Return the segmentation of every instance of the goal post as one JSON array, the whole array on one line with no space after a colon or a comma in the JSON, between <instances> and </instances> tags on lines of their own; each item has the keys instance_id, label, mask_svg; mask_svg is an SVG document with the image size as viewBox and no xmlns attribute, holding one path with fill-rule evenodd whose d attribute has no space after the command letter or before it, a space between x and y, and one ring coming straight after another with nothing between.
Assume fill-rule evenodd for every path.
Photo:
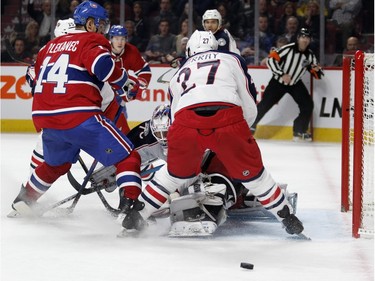
<instances>
[{"instance_id":1,"label":"goal post","mask_svg":"<svg viewBox=\"0 0 375 281\"><path fill-rule=\"evenodd\" d=\"M344 212L352 210L352 233L353 237L358 238L362 236L368 236L373 237L374 233L374 90L374 55L365 53L361 51L357 51L354 57L349 55L344 55L343 61L342 108L342 148L341 201L341 210Z\"/></svg>"}]
</instances>

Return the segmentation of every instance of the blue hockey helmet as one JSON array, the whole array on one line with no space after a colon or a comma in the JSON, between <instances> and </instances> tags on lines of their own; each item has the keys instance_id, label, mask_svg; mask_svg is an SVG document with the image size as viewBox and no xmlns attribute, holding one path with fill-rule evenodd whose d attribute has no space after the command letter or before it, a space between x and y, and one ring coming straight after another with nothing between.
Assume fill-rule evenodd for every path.
<instances>
[{"instance_id":1,"label":"blue hockey helmet","mask_svg":"<svg viewBox=\"0 0 375 281\"><path fill-rule=\"evenodd\" d=\"M111 39L114 36L119 36L126 37L128 34L128 32L126 28L120 25L115 25L111 26L111 27L109 31L109 35Z\"/></svg>"},{"instance_id":2,"label":"blue hockey helmet","mask_svg":"<svg viewBox=\"0 0 375 281\"><path fill-rule=\"evenodd\" d=\"M95 2L91 1L85 1L78 5L75 10L73 16L75 25L82 25L84 26L89 18L93 18L94 20L95 25L98 29L103 28L103 32L104 34L108 33L109 27L109 20L107 11L100 5ZM100 21L103 21L105 25L104 27L102 22Z\"/></svg>"}]
</instances>

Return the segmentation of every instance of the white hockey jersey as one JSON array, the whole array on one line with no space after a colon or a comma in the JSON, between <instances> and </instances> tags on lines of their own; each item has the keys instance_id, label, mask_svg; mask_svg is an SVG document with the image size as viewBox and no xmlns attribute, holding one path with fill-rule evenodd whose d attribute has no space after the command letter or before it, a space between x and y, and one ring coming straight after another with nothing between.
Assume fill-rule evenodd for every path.
<instances>
[{"instance_id":1,"label":"white hockey jersey","mask_svg":"<svg viewBox=\"0 0 375 281\"><path fill-rule=\"evenodd\" d=\"M198 106L200 104L213 102L234 104L242 107L245 119L250 127L257 116L256 99L256 91L255 86L250 76L247 71L246 63L244 62L243 58L233 53L226 53L218 51L207 51L195 55L189 58L170 81L169 90L171 97L171 111L172 123L176 113L180 110L187 107Z\"/></svg>"}]
</instances>

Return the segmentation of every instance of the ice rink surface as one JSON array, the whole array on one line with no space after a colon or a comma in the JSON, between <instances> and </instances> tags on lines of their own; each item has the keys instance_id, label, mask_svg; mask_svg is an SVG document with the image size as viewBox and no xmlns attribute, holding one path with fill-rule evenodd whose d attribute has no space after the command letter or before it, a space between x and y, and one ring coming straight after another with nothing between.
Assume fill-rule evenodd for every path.
<instances>
[{"instance_id":1,"label":"ice rink surface","mask_svg":"<svg viewBox=\"0 0 375 281\"><path fill-rule=\"evenodd\" d=\"M82 196L72 215L62 215L54 211L39 219L10 219L5 216L11 211L10 205L19 191L20 185L28 178L30 157L37 138L37 134L1 134L1 281L119 281L123 280L150 281L188 280L205 281L240 281L320 281L325 280L354 281L374 281L374 239L355 239L351 237L351 213L340 213L340 166L341 148L339 143L295 143L287 141L258 141L265 165L277 182L288 184L288 192L298 192L297 216L305 225L305 234L311 237L312 241L292 240L277 221L239 221L230 217L213 238L207 239L180 239L167 237L169 220L161 220L139 238L116 238L121 229L121 223L107 213L96 193ZM43 204L52 204L73 194L75 190L70 186L67 177L63 175L39 201ZM240 268L240 262L254 263L254 270ZM117 204L118 199L115 193L105 194L110 202ZM72 169L74 175L83 175L82 169L76 164ZM69 203L61 207L69 207Z\"/></svg>"}]
</instances>

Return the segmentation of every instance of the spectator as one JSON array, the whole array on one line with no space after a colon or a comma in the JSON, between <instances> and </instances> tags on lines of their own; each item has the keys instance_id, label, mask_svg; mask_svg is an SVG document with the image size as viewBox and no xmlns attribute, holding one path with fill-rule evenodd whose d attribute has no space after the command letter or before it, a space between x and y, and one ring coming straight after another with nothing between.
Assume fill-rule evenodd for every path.
<instances>
[{"instance_id":1,"label":"spectator","mask_svg":"<svg viewBox=\"0 0 375 281\"><path fill-rule=\"evenodd\" d=\"M188 14L189 12L189 2L185 3L184 9L182 13L179 18L179 26L181 27L182 22L189 18ZM196 27L200 28L201 22L201 18L197 13L195 10L195 6L194 4L193 17L193 25Z\"/></svg>"},{"instance_id":2,"label":"spectator","mask_svg":"<svg viewBox=\"0 0 375 281\"><path fill-rule=\"evenodd\" d=\"M25 46L25 39L21 37L16 37L12 44L12 50L7 50L1 53L1 61L4 62L23 62L31 64L32 62L32 57L30 53L26 51Z\"/></svg>"},{"instance_id":3,"label":"spectator","mask_svg":"<svg viewBox=\"0 0 375 281\"><path fill-rule=\"evenodd\" d=\"M244 10L244 6L242 1L240 0L220 0L217 5L217 9L220 13L222 16L224 23L225 21L229 22L229 23L228 27L226 27L233 36L235 38L239 38L240 36L239 31L241 26L243 26L243 22L244 18L243 16ZM254 18L251 20L254 21Z\"/></svg>"},{"instance_id":4,"label":"spectator","mask_svg":"<svg viewBox=\"0 0 375 281\"><path fill-rule=\"evenodd\" d=\"M137 47L138 49L141 53L145 52L148 40L144 40L141 38L136 34L135 33L135 23L131 20L127 20L124 25L128 32L127 41L128 42Z\"/></svg>"},{"instance_id":5,"label":"spectator","mask_svg":"<svg viewBox=\"0 0 375 281\"><path fill-rule=\"evenodd\" d=\"M31 51L31 57L32 63L36 63L35 62L37 58L38 52L39 54L40 46L35 46L37 47L33 47Z\"/></svg>"},{"instance_id":6,"label":"spectator","mask_svg":"<svg viewBox=\"0 0 375 281\"><path fill-rule=\"evenodd\" d=\"M34 6L34 0L29 0L29 2L27 8L28 13L32 19L33 18L39 25L39 29L40 45L42 46L46 44L51 38L50 34L51 32L52 19L51 16L51 4L50 0L43 0L41 7L42 10L36 10Z\"/></svg>"},{"instance_id":7,"label":"spectator","mask_svg":"<svg viewBox=\"0 0 375 281\"><path fill-rule=\"evenodd\" d=\"M194 9L200 17L201 16L202 16L204 12L208 9L212 9L215 8L215 0L201 0L199 1L194 1ZM187 0L177 0L173 1L173 8L175 12L176 10L176 15L180 15L182 14L185 7L185 4L189 1ZM198 23L197 28L199 25Z\"/></svg>"},{"instance_id":8,"label":"spectator","mask_svg":"<svg viewBox=\"0 0 375 281\"><path fill-rule=\"evenodd\" d=\"M346 44L347 37L354 35L355 25L355 18L359 13L361 9L362 5L362 0L329 0L329 8L331 9L332 13L331 19L333 22L339 29L341 37L341 43L342 41L340 52Z\"/></svg>"},{"instance_id":9,"label":"spectator","mask_svg":"<svg viewBox=\"0 0 375 281\"><path fill-rule=\"evenodd\" d=\"M188 37L184 37L180 40L177 50L178 50L177 53L176 57L184 58L186 55L186 49L187 43L189 38Z\"/></svg>"},{"instance_id":10,"label":"spectator","mask_svg":"<svg viewBox=\"0 0 375 281\"><path fill-rule=\"evenodd\" d=\"M297 17L293 16L292 16L287 19L285 28L286 30L287 31L283 34L281 35L286 38L287 38L289 43L295 42L297 37L297 33L299 26L299 21Z\"/></svg>"},{"instance_id":11,"label":"spectator","mask_svg":"<svg viewBox=\"0 0 375 281\"><path fill-rule=\"evenodd\" d=\"M104 2L103 6L107 12L108 14L109 20L112 26L113 25L118 25L119 23L119 19L116 15L115 10L114 10L112 2L108 1Z\"/></svg>"},{"instance_id":12,"label":"spectator","mask_svg":"<svg viewBox=\"0 0 375 281\"><path fill-rule=\"evenodd\" d=\"M278 50L278 49L287 44L288 44L288 40L285 37L279 36L277 40L276 39L276 44L275 46L271 48L270 54L274 51ZM267 61L269 56L265 58L261 61L260 65L262 66L266 66L267 65Z\"/></svg>"},{"instance_id":13,"label":"spectator","mask_svg":"<svg viewBox=\"0 0 375 281\"><path fill-rule=\"evenodd\" d=\"M269 32L268 23L268 17L264 15L260 15L258 20L259 24L259 60L262 60L267 57L271 49L275 42L276 38L275 34ZM244 58L247 64L247 65L254 64L254 55L255 35L250 35L245 38L245 47L241 49L241 54ZM251 33L254 34L254 32Z\"/></svg>"},{"instance_id":14,"label":"spectator","mask_svg":"<svg viewBox=\"0 0 375 281\"><path fill-rule=\"evenodd\" d=\"M27 24L25 31L25 45L26 51L31 52L31 50L35 47L40 48L39 41L39 35L38 37L39 31L39 25L36 21L32 20Z\"/></svg>"},{"instance_id":15,"label":"spectator","mask_svg":"<svg viewBox=\"0 0 375 281\"><path fill-rule=\"evenodd\" d=\"M62 19L66 19L73 18L73 15L76 8L80 3L80 1L78 0L72 0L70 3L69 9L69 13L68 13L65 15L63 15Z\"/></svg>"},{"instance_id":16,"label":"spectator","mask_svg":"<svg viewBox=\"0 0 375 281\"><path fill-rule=\"evenodd\" d=\"M252 0L242 0L243 4L243 15L242 13L243 20L240 22L243 24L238 27L238 36L240 39L244 39L244 37L252 31L253 31L254 25L254 1Z\"/></svg>"},{"instance_id":17,"label":"spectator","mask_svg":"<svg viewBox=\"0 0 375 281\"><path fill-rule=\"evenodd\" d=\"M269 28L268 26L270 32L275 33L274 29L275 23L275 19L273 15L273 14L270 13L268 8L268 4L267 0L259 0L259 14L263 16L267 16L268 18L268 22Z\"/></svg>"},{"instance_id":18,"label":"spectator","mask_svg":"<svg viewBox=\"0 0 375 281\"><path fill-rule=\"evenodd\" d=\"M282 14L280 19L276 20L277 24L276 23L275 30L277 35L281 35L285 33L286 31L286 24L287 20L290 16L294 16L297 17L296 12L295 6L292 2L288 1L284 3L283 8L283 14Z\"/></svg>"},{"instance_id":19,"label":"spectator","mask_svg":"<svg viewBox=\"0 0 375 281\"><path fill-rule=\"evenodd\" d=\"M143 42L143 45L146 45L150 38L150 24L146 17L145 17L142 4L138 1L135 1L133 5L133 12L134 32L136 36L140 38Z\"/></svg>"},{"instance_id":20,"label":"spectator","mask_svg":"<svg viewBox=\"0 0 375 281\"><path fill-rule=\"evenodd\" d=\"M178 32L178 27L179 26L174 23L178 22L178 18L174 13L171 8L171 1L169 0L160 0L159 8L159 12L157 15L152 18L152 22L151 27L152 34L157 34L158 32L158 28L160 21L166 19L170 23L172 23L169 28L171 33L173 34L177 34Z\"/></svg>"},{"instance_id":21,"label":"spectator","mask_svg":"<svg viewBox=\"0 0 375 281\"><path fill-rule=\"evenodd\" d=\"M310 0L307 4L304 17L302 19L301 23L301 27L307 28L311 33L312 35L312 41L310 45L310 47L317 55L319 52L319 44L320 40L319 36L320 32L320 6L317 0Z\"/></svg>"},{"instance_id":22,"label":"spectator","mask_svg":"<svg viewBox=\"0 0 375 281\"><path fill-rule=\"evenodd\" d=\"M306 13L306 9L310 0L299 0L298 3L296 11L297 15L297 17L304 17ZM324 16L327 17L328 15L328 10L325 6L324 12ZM326 4L329 1L325 1Z\"/></svg>"},{"instance_id":23,"label":"spectator","mask_svg":"<svg viewBox=\"0 0 375 281\"><path fill-rule=\"evenodd\" d=\"M57 1L56 2L56 11L55 16L56 14L56 19L61 19L66 18L64 17L70 13L70 0L59 0Z\"/></svg>"},{"instance_id":24,"label":"spectator","mask_svg":"<svg viewBox=\"0 0 375 281\"><path fill-rule=\"evenodd\" d=\"M182 52L181 47L181 42L183 38L189 37L188 30L188 19L186 19L181 23L180 32L176 37L176 50L177 54L180 54ZM185 42L185 46L186 44L188 42ZM194 28L193 32L195 30Z\"/></svg>"},{"instance_id":25,"label":"spectator","mask_svg":"<svg viewBox=\"0 0 375 281\"><path fill-rule=\"evenodd\" d=\"M347 40L346 48L343 53L346 54L350 54L354 55L357 50L359 50L359 41L357 37L349 37ZM336 57L333 64L335 66L342 66L343 62L343 56L344 55L340 54L336 56Z\"/></svg>"},{"instance_id":26,"label":"spectator","mask_svg":"<svg viewBox=\"0 0 375 281\"><path fill-rule=\"evenodd\" d=\"M162 19L159 24L159 34L152 36L146 48L146 60L151 63L167 63L171 61L176 55L176 35L170 33L169 28L169 21L165 19Z\"/></svg>"}]
</instances>

